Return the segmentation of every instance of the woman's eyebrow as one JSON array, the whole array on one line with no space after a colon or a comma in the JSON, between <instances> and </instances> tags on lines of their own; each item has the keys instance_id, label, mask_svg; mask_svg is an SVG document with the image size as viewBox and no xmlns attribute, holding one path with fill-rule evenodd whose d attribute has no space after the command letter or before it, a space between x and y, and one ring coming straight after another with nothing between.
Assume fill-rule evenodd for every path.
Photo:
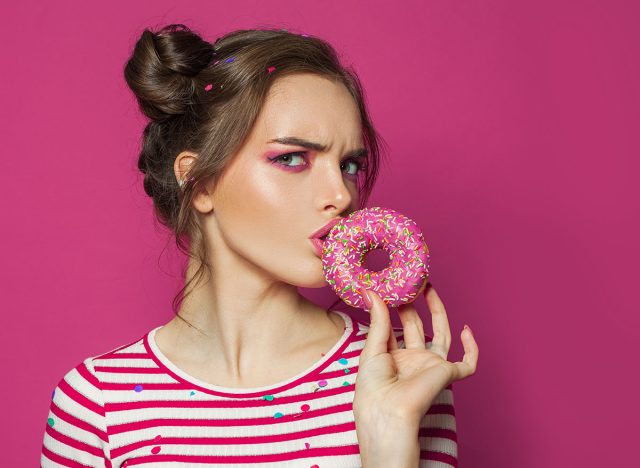
<instances>
[{"instance_id":1,"label":"woman's eyebrow","mask_svg":"<svg viewBox=\"0 0 640 468\"><path fill-rule=\"evenodd\" d=\"M289 145L301 146L305 148L320 152L326 151L327 147L319 143L309 141L299 137L282 137L269 140L268 143L279 143ZM354 157L358 158L362 157L366 157L368 153L367 149L363 148L358 148L360 149L353 150L347 153L345 156L350 157Z\"/></svg>"}]
</instances>

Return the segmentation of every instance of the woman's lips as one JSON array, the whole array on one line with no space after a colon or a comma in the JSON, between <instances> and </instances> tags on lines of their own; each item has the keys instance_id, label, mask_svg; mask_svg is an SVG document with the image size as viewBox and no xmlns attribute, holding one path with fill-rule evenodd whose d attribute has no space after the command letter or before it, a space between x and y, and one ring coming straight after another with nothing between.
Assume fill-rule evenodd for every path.
<instances>
[{"instance_id":1,"label":"woman's lips","mask_svg":"<svg viewBox=\"0 0 640 468\"><path fill-rule=\"evenodd\" d=\"M323 246L323 242L321 239L317 238L311 238L310 240L316 253L319 257L322 257Z\"/></svg>"}]
</instances>

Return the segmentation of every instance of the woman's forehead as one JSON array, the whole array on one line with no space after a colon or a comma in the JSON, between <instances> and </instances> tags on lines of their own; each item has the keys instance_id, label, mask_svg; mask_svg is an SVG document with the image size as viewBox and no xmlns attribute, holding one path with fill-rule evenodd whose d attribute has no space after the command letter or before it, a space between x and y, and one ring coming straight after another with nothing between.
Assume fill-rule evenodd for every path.
<instances>
[{"instance_id":1,"label":"woman's forehead","mask_svg":"<svg viewBox=\"0 0 640 468\"><path fill-rule=\"evenodd\" d=\"M361 141L361 120L357 105L344 86L320 77L308 75L296 75L280 79L282 83L277 82L272 86L277 87L267 98L254 127L254 136L261 145L275 139L294 136L310 141L319 143L330 147L335 140L340 145L343 141L350 147L358 146Z\"/></svg>"}]
</instances>

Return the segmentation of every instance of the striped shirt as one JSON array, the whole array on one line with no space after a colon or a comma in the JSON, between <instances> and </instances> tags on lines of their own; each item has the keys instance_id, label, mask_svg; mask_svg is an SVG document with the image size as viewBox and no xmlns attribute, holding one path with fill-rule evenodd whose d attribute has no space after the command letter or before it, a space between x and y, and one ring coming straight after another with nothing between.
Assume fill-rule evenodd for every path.
<instances>
[{"instance_id":1,"label":"striped shirt","mask_svg":"<svg viewBox=\"0 0 640 468\"><path fill-rule=\"evenodd\" d=\"M41 453L41 467L129 467L143 465L156 468L240 466L325 468L361 466L352 405L359 360L370 326L353 319L346 313L336 311L345 321L344 333L338 342L309 369L285 381L265 387L245 389L221 387L199 380L176 367L159 349L154 338L158 326L136 341L96 356L89 357L65 374L53 392ZM420 467L448 468L457 466L457 438L452 386L448 385L437 397L421 421L419 431ZM404 348L402 328L394 328L399 347Z\"/></svg>"}]
</instances>

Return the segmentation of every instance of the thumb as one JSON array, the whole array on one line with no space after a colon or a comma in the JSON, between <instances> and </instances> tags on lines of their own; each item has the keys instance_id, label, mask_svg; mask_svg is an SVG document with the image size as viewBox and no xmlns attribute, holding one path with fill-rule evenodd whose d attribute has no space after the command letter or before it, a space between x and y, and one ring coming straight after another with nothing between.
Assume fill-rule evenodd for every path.
<instances>
[{"instance_id":1,"label":"thumb","mask_svg":"<svg viewBox=\"0 0 640 468\"><path fill-rule=\"evenodd\" d=\"M363 361L379 354L387 353L388 347L388 341L391 328L391 321L388 308L382 299L374 292L370 290L365 290L362 295L367 294L371 300L372 305L369 312L371 319L368 336L365 342L360 358Z\"/></svg>"}]
</instances>

